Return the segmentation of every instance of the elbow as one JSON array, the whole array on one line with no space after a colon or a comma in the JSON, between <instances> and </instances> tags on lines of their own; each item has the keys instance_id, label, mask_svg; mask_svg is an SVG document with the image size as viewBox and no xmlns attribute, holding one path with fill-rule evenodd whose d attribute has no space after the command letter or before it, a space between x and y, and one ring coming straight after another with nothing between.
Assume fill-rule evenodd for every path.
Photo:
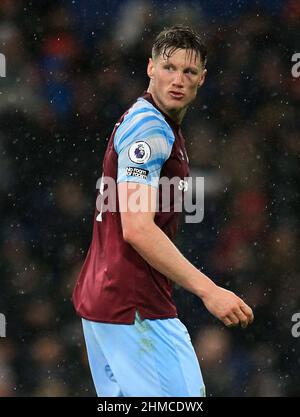
<instances>
[{"instance_id":1,"label":"elbow","mask_svg":"<svg viewBox=\"0 0 300 417\"><path fill-rule=\"evenodd\" d=\"M122 233L124 241L132 245L137 246L143 243L147 236L151 236L154 231L155 224L153 218L148 215L144 215L143 212L140 216L139 213L132 215L134 214L127 215L123 213L121 217Z\"/></svg>"},{"instance_id":2,"label":"elbow","mask_svg":"<svg viewBox=\"0 0 300 417\"><path fill-rule=\"evenodd\" d=\"M128 228L123 227L122 231L123 235L123 239L125 242L130 243L130 242L132 238L132 231Z\"/></svg>"},{"instance_id":3,"label":"elbow","mask_svg":"<svg viewBox=\"0 0 300 417\"><path fill-rule=\"evenodd\" d=\"M123 237L124 241L132 245L137 246L141 241L145 239L145 236L148 232L147 227L137 227L133 226L135 227L123 227Z\"/></svg>"},{"instance_id":4,"label":"elbow","mask_svg":"<svg viewBox=\"0 0 300 417\"><path fill-rule=\"evenodd\" d=\"M123 237L124 241L132 245L138 241L138 232L132 228L124 227L123 230Z\"/></svg>"}]
</instances>

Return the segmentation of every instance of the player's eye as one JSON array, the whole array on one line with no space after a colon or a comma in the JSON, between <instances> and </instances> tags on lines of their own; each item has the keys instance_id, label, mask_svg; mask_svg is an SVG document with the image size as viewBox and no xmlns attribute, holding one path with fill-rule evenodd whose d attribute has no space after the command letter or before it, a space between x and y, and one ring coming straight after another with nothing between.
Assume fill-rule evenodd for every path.
<instances>
[{"instance_id":1,"label":"player's eye","mask_svg":"<svg viewBox=\"0 0 300 417\"><path fill-rule=\"evenodd\" d=\"M189 69L186 70L185 73L195 75L197 75L197 71L194 70L189 68Z\"/></svg>"},{"instance_id":2,"label":"player's eye","mask_svg":"<svg viewBox=\"0 0 300 417\"><path fill-rule=\"evenodd\" d=\"M164 69L166 69L172 71L174 70L174 66L167 64L165 66L164 64Z\"/></svg>"}]
</instances>

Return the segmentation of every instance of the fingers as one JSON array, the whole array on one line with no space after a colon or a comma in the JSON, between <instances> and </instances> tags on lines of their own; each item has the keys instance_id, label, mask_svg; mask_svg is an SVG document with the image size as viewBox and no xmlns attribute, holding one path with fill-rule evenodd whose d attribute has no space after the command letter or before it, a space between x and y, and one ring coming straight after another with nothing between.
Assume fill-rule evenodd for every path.
<instances>
[{"instance_id":1,"label":"fingers","mask_svg":"<svg viewBox=\"0 0 300 417\"><path fill-rule=\"evenodd\" d=\"M223 321L223 323L224 323L226 327L233 327L234 325L233 323L229 318L225 317Z\"/></svg>"},{"instance_id":2,"label":"fingers","mask_svg":"<svg viewBox=\"0 0 300 417\"><path fill-rule=\"evenodd\" d=\"M232 311L228 314L227 315L223 321L224 323L227 327L231 327L239 325L243 328L247 328L246 327L253 322L254 318L252 310L248 305L244 303L241 305L236 309Z\"/></svg>"},{"instance_id":3,"label":"fingers","mask_svg":"<svg viewBox=\"0 0 300 417\"><path fill-rule=\"evenodd\" d=\"M228 314L223 321L226 326L229 327L237 326L239 323L239 318L235 315L236 314L232 312Z\"/></svg>"},{"instance_id":4,"label":"fingers","mask_svg":"<svg viewBox=\"0 0 300 417\"><path fill-rule=\"evenodd\" d=\"M249 322L249 318L241 309L236 312L236 315L238 318L242 328L246 328L248 326Z\"/></svg>"},{"instance_id":5,"label":"fingers","mask_svg":"<svg viewBox=\"0 0 300 417\"><path fill-rule=\"evenodd\" d=\"M240 307L241 311L247 316L249 324L251 324L252 323L254 319L254 315L252 310L247 304L242 301L242 303Z\"/></svg>"}]
</instances>

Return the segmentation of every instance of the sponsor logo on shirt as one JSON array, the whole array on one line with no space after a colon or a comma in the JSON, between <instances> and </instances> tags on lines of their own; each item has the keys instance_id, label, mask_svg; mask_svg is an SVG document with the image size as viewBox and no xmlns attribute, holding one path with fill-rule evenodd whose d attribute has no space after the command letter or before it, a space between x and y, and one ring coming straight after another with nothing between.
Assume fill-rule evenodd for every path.
<instances>
[{"instance_id":1,"label":"sponsor logo on shirt","mask_svg":"<svg viewBox=\"0 0 300 417\"><path fill-rule=\"evenodd\" d=\"M151 155L151 149L147 142L140 141L139 142L135 142L129 149L129 157L131 161L135 163L140 164L144 163L148 161Z\"/></svg>"}]
</instances>

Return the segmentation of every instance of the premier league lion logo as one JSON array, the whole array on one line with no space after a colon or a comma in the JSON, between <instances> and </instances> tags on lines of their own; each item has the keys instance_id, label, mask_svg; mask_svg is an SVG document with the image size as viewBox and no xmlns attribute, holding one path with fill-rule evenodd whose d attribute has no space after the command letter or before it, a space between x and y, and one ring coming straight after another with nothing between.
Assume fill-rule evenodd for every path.
<instances>
[{"instance_id":1,"label":"premier league lion logo","mask_svg":"<svg viewBox=\"0 0 300 417\"><path fill-rule=\"evenodd\" d=\"M129 150L129 157L131 161L138 164L142 164L148 161L151 155L151 149L148 143L143 141L139 141L132 144Z\"/></svg>"},{"instance_id":2,"label":"premier league lion logo","mask_svg":"<svg viewBox=\"0 0 300 417\"><path fill-rule=\"evenodd\" d=\"M136 157L136 158L141 159L143 158L145 154L145 150L143 144L139 144L135 149L134 153Z\"/></svg>"}]
</instances>

